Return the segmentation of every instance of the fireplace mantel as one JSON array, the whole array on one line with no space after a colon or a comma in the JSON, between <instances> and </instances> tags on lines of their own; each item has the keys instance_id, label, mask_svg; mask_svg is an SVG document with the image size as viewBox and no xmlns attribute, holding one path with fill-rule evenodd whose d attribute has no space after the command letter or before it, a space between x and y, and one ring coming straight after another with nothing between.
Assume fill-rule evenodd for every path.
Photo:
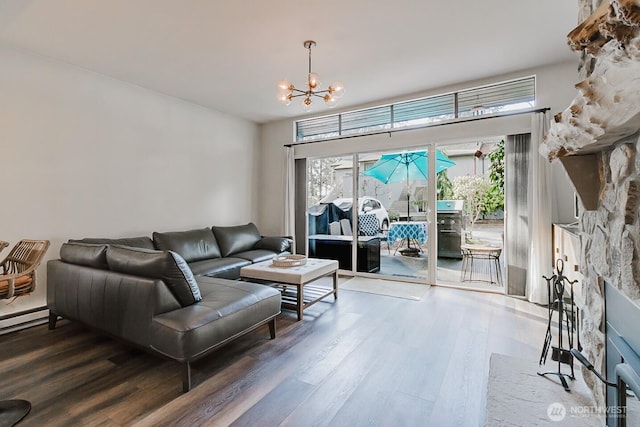
<instances>
[{"instance_id":1,"label":"fireplace mantel","mask_svg":"<svg viewBox=\"0 0 640 427\"><path fill-rule=\"evenodd\" d=\"M574 86L579 92L568 108L556 115L540 151L550 160L557 158L561 160L581 199L586 210L596 210L602 183L602 174L599 169L601 152L611 149L614 144L640 131L640 0L605 0L594 13L568 35L569 46L574 50L583 51L596 60L590 75Z\"/></svg>"}]
</instances>

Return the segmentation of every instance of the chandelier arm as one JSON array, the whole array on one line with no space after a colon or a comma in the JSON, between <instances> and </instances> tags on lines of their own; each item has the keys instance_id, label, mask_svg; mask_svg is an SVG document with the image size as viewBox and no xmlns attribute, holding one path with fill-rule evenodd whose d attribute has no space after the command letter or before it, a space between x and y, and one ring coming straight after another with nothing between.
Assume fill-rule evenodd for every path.
<instances>
[{"instance_id":1,"label":"chandelier arm","mask_svg":"<svg viewBox=\"0 0 640 427\"><path fill-rule=\"evenodd\" d=\"M307 96L307 93L305 92L299 91L301 93L297 94L294 95L294 94L289 95L290 98L295 98L300 97Z\"/></svg>"}]
</instances>

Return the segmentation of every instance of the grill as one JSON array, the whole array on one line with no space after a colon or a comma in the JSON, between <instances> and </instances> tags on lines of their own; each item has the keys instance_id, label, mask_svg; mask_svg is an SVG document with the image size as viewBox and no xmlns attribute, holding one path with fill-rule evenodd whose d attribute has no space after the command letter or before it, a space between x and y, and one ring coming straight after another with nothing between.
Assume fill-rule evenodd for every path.
<instances>
[{"instance_id":1,"label":"grill","mask_svg":"<svg viewBox=\"0 0 640 427\"><path fill-rule=\"evenodd\" d=\"M463 221L462 211L464 200L439 200L437 203L437 223L438 255L439 258L453 258L462 259L461 248Z\"/></svg>"}]
</instances>

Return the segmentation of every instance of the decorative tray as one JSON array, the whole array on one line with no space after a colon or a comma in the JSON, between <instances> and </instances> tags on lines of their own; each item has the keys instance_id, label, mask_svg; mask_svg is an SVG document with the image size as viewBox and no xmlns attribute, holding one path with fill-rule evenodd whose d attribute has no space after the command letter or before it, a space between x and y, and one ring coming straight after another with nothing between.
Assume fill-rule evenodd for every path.
<instances>
[{"instance_id":1,"label":"decorative tray","mask_svg":"<svg viewBox=\"0 0 640 427\"><path fill-rule=\"evenodd\" d=\"M307 260L306 255L281 255L276 257L272 260L272 264L277 267L291 267L300 266L306 264Z\"/></svg>"}]
</instances>

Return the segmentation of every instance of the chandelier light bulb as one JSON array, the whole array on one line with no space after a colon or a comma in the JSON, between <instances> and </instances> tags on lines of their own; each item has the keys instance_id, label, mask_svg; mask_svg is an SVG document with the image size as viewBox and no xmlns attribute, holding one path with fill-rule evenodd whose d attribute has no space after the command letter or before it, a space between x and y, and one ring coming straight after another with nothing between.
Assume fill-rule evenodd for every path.
<instances>
[{"instance_id":1,"label":"chandelier light bulb","mask_svg":"<svg viewBox=\"0 0 640 427\"><path fill-rule=\"evenodd\" d=\"M296 87L286 79L280 80L277 84L277 98L280 103L286 106L290 104L293 98L302 97L301 107L306 113L312 110L312 97L322 98L329 109L335 106L338 99L342 97L345 89L343 83L338 80L326 89L320 90L321 84L318 73L312 72L311 55L311 49L316 46L316 42L312 40L306 40L303 44L308 51L308 71L306 84L306 88L303 90Z\"/></svg>"},{"instance_id":2,"label":"chandelier light bulb","mask_svg":"<svg viewBox=\"0 0 640 427\"><path fill-rule=\"evenodd\" d=\"M344 89L344 84L340 81L335 81L330 85L328 89L332 96L337 99L341 98L344 94L345 88Z\"/></svg>"},{"instance_id":3,"label":"chandelier light bulb","mask_svg":"<svg viewBox=\"0 0 640 427\"><path fill-rule=\"evenodd\" d=\"M336 106L337 102L337 99L333 96L329 94L326 94L324 97L325 104L326 104L328 108L332 108Z\"/></svg>"},{"instance_id":4,"label":"chandelier light bulb","mask_svg":"<svg viewBox=\"0 0 640 427\"><path fill-rule=\"evenodd\" d=\"M316 73L311 72L313 73L309 73L308 78L308 85L310 89L316 89L321 84L319 79L319 75Z\"/></svg>"},{"instance_id":5,"label":"chandelier light bulb","mask_svg":"<svg viewBox=\"0 0 640 427\"><path fill-rule=\"evenodd\" d=\"M282 80L281 80L277 83L277 87L279 91L289 91L293 89L293 86L288 80L284 79Z\"/></svg>"},{"instance_id":6,"label":"chandelier light bulb","mask_svg":"<svg viewBox=\"0 0 640 427\"><path fill-rule=\"evenodd\" d=\"M285 106L286 106L290 105L292 100L292 96L290 92L280 92L277 94L277 98L278 102Z\"/></svg>"},{"instance_id":7,"label":"chandelier light bulb","mask_svg":"<svg viewBox=\"0 0 640 427\"><path fill-rule=\"evenodd\" d=\"M301 105L302 108L304 112L309 112L312 110L313 104L311 98L307 96L308 97L303 98Z\"/></svg>"}]
</instances>

